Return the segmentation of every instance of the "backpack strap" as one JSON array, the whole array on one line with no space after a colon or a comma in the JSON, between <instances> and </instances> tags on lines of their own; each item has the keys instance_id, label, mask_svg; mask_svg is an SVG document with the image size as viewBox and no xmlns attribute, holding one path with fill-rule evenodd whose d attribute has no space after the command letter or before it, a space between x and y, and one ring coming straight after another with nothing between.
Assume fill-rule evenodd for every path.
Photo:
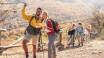
<instances>
[{"instance_id":1,"label":"backpack strap","mask_svg":"<svg viewBox=\"0 0 104 58\"><path fill-rule=\"evenodd\" d=\"M42 22L45 20L42 18L41 21Z\"/></svg>"},{"instance_id":2,"label":"backpack strap","mask_svg":"<svg viewBox=\"0 0 104 58\"><path fill-rule=\"evenodd\" d=\"M36 17L37 16L32 16L29 22L29 25L31 25L31 21L34 20L32 19Z\"/></svg>"},{"instance_id":3,"label":"backpack strap","mask_svg":"<svg viewBox=\"0 0 104 58\"><path fill-rule=\"evenodd\" d=\"M36 22L40 19L35 16L32 16L29 22L29 25L31 25L31 22L35 17L36 21Z\"/></svg>"},{"instance_id":4,"label":"backpack strap","mask_svg":"<svg viewBox=\"0 0 104 58\"><path fill-rule=\"evenodd\" d=\"M48 21L51 21L52 25L53 25L52 19L48 19L46 22L46 25L49 27Z\"/></svg>"}]
</instances>

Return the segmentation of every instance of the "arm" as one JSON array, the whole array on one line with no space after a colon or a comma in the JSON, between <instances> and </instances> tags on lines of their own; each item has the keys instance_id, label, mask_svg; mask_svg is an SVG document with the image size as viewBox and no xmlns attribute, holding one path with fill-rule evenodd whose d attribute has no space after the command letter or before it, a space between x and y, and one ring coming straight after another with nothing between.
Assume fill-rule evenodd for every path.
<instances>
[{"instance_id":1,"label":"arm","mask_svg":"<svg viewBox=\"0 0 104 58\"><path fill-rule=\"evenodd\" d=\"M24 5L24 8L22 10L22 16L25 20L29 21L31 19L32 15L26 15L25 10L26 6L26 2Z\"/></svg>"},{"instance_id":2,"label":"arm","mask_svg":"<svg viewBox=\"0 0 104 58\"><path fill-rule=\"evenodd\" d=\"M46 26L46 23L41 22L41 20L40 20L36 23L33 24L38 28L38 27L42 27ZM36 22L35 20L34 22Z\"/></svg>"},{"instance_id":3,"label":"arm","mask_svg":"<svg viewBox=\"0 0 104 58\"><path fill-rule=\"evenodd\" d=\"M84 28L82 26L82 31L84 34Z\"/></svg>"}]
</instances>

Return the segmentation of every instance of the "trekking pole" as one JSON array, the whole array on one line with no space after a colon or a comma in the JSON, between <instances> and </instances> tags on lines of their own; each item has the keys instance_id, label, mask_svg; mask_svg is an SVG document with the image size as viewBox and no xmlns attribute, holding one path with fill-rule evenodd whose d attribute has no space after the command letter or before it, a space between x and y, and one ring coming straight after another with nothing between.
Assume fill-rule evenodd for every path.
<instances>
[{"instance_id":1,"label":"trekking pole","mask_svg":"<svg viewBox=\"0 0 104 58\"><path fill-rule=\"evenodd\" d=\"M1 45L1 30L0 32L0 47ZM1 51L1 47L0 49Z\"/></svg>"},{"instance_id":2,"label":"trekking pole","mask_svg":"<svg viewBox=\"0 0 104 58\"><path fill-rule=\"evenodd\" d=\"M44 45L42 45L43 53L43 58L44 58Z\"/></svg>"},{"instance_id":3,"label":"trekking pole","mask_svg":"<svg viewBox=\"0 0 104 58\"><path fill-rule=\"evenodd\" d=\"M38 51L42 50L40 49L41 47L41 35L42 35L40 31L38 42Z\"/></svg>"},{"instance_id":4,"label":"trekking pole","mask_svg":"<svg viewBox=\"0 0 104 58\"><path fill-rule=\"evenodd\" d=\"M42 44L43 54L43 58L45 58L45 56L44 53L45 55L44 49L45 43Z\"/></svg>"},{"instance_id":5,"label":"trekking pole","mask_svg":"<svg viewBox=\"0 0 104 58\"><path fill-rule=\"evenodd\" d=\"M42 36L41 38L42 47L43 53L43 58L45 58L44 55L44 47L45 45L42 40ZM42 34L41 33L41 35L42 35Z\"/></svg>"},{"instance_id":6,"label":"trekking pole","mask_svg":"<svg viewBox=\"0 0 104 58\"><path fill-rule=\"evenodd\" d=\"M42 44L43 56L43 58L45 58L44 51L45 42L44 44L42 39L41 41L42 43ZM45 30L40 31L43 32L43 33L48 31Z\"/></svg>"}]
</instances>

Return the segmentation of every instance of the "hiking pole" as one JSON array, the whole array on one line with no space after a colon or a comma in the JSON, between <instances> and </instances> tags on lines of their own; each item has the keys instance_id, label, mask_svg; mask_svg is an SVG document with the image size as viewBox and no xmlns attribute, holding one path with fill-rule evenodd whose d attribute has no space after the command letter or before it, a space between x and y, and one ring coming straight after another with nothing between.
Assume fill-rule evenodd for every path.
<instances>
[{"instance_id":1,"label":"hiking pole","mask_svg":"<svg viewBox=\"0 0 104 58\"><path fill-rule=\"evenodd\" d=\"M44 51L44 49L45 43L42 44L43 54L43 58L45 58Z\"/></svg>"},{"instance_id":2,"label":"hiking pole","mask_svg":"<svg viewBox=\"0 0 104 58\"><path fill-rule=\"evenodd\" d=\"M42 40L42 36L41 38L41 41L43 53L43 58L44 58L44 44ZM41 37L42 35L42 30L41 32Z\"/></svg>"},{"instance_id":3,"label":"hiking pole","mask_svg":"<svg viewBox=\"0 0 104 58\"><path fill-rule=\"evenodd\" d=\"M38 44L38 51L41 51L41 37L42 35L40 31L39 35Z\"/></svg>"},{"instance_id":4,"label":"hiking pole","mask_svg":"<svg viewBox=\"0 0 104 58\"><path fill-rule=\"evenodd\" d=\"M42 44L43 56L43 58L45 58L44 51L45 42L44 44L42 40L41 39ZM47 30L42 30L41 32L45 33L43 32L50 32Z\"/></svg>"}]
</instances>

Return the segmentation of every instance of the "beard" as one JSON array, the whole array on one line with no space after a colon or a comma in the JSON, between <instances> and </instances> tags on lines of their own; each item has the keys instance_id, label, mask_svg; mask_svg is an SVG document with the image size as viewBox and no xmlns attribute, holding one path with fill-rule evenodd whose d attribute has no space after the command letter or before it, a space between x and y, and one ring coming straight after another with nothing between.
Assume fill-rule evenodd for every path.
<instances>
[{"instance_id":1,"label":"beard","mask_svg":"<svg viewBox=\"0 0 104 58\"><path fill-rule=\"evenodd\" d=\"M40 16L40 14L35 14L38 16Z\"/></svg>"}]
</instances>

